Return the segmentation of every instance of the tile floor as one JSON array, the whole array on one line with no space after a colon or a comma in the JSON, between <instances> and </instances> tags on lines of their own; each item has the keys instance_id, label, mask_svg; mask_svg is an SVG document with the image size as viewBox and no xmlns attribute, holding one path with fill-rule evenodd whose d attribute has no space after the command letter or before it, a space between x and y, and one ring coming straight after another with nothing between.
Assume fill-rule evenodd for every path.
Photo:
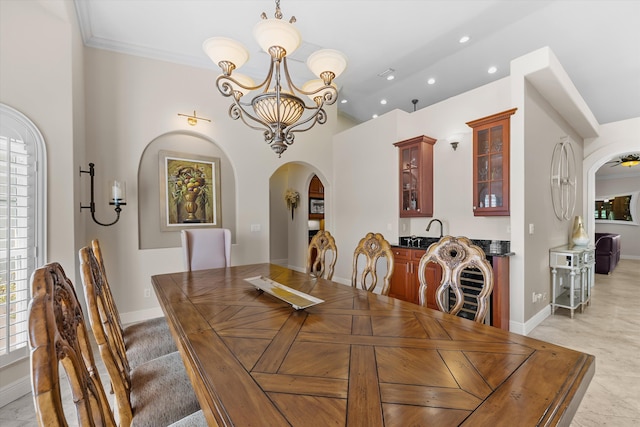
<instances>
[{"instance_id":1,"label":"tile floor","mask_svg":"<svg viewBox=\"0 0 640 427\"><path fill-rule=\"evenodd\" d=\"M544 320L529 336L595 355L596 359L596 372L571 425L573 427L625 427L640 426L640 316L640 311L636 302L640 294L640 260L622 260L611 275L596 275L596 285L593 290L591 306L583 313L577 312L572 320L566 310L560 309L553 315ZM0 423L1 427L36 426L32 399L30 394L0 408ZM109 384L104 373L104 367L99 366L105 384ZM70 422L76 417L69 417ZM100 360L96 351L95 356Z\"/></svg>"}]
</instances>

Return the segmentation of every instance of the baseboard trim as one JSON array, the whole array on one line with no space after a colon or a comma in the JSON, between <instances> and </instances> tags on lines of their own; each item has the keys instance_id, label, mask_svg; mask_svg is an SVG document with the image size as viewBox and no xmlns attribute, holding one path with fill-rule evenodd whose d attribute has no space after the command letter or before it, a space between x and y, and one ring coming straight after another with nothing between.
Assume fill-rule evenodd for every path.
<instances>
[{"instance_id":1,"label":"baseboard trim","mask_svg":"<svg viewBox=\"0 0 640 427\"><path fill-rule=\"evenodd\" d=\"M133 323L154 318L157 317L164 316L161 307L153 308L131 312L123 313L120 314L122 323L125 324Z\"/></svg>"},{"instance_id":2,"label":"baseboard trim","mask_svg":"<svg viewBox=\"0 0 640 427\"><path fill-rule=\"evenodd\" d=\"M510 332L514 332L523 335L527 335L536 327L540 324L548 317L551 315L551 305L547 305L531 318L527 321L523 323L510 320L509 327Z\"/></svg>"},{"instance_id":3,"label":"baseboard trim","mask_svg":"<svg viewBox=\"0 0 640 427\"><path fill-rule=\"evenodd\" d=\"M621 255L621 259L638 260L640 260L640 256L630 255Z\"/></svg>"},{"instance_id":4,"label":"baseboard trim","mask_svg":"<svg viewBox=\"0 0 640 427\"><path fill-rule=\"evenodd\" d=\"M0 407L3 407L12 402L22 397L31 392L30 376L26 376L4 387L0 388Z\"/></svg>"}]
</instances>

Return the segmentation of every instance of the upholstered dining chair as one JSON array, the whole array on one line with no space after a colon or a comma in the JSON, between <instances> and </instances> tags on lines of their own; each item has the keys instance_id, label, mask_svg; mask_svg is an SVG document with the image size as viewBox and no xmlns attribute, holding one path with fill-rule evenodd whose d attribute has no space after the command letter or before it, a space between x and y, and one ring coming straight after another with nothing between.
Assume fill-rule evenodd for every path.
<instances>
[{"instance_id":1,"label":"upholstered dining chair","mask_svg":"<svg viewBox=\"0 0 640 427\"><path fill-rule=\"evenodd\" d=\"M324 278L331 280L333 276L338 252L335 240L328 230L320 230L313 237L308 247L306 267L306 273L318 277Z\"/></svg>"},{"instance_id":2,"label":"upholstered dining chair","mask_svg":"<svg viewBox=\"0 0 640 427\"><path fill-rule=\"evenodd\" d=\"M393 273L394 265L394 257L389 242L385 240L382 234L369 232L359 243L355 250L353 259L352 286L372 292L376 292L379 288L379 293L383 295L388 295L390 287L390 281ZM381 286L378 283L378 276L377 267L378 261L382 258L386 258L386 272L383 277ZM364 265L360 263L361 258L365 260Z\"/></svg>"},{"instance_id":3,"label":"upholstered dining chair","mask_svg":"<svg viewBox=\"0 0 640 427\"><path fill-rule=\"evenodd\" d=\"M430 262L437 262L442 268L442 279L435 292L436 303L441 311L456 315L464 311L473 316L473 320L479 323L483 323L489 308L489 300L493 287L493 272L491 264L487 261L484 251L465 237L445 236L437 242L432 244L421 258L418 269L418 275L420 283L419 294L419 305L426 306L427 300L427 284L425 278L426 265ZM483 276L479 287L473 289L467 288L467 293L463 289L461 279L466 269L478 270ZM454 294L450 295L449 290Z\"/></svg>"},{"instance_id":4,"label":"upholstered dining chair","mask_svg":"<svg viewBox=\"0 0 640 427\"><path fill-rule=\"evenodd\" d=\"M199 405L180 355L177 351L153 359L130 369L127 352L113 340L114 334L112 330L116 328L114 322L102 321L108 318L101 295L104 288L104 275L91 248L85 246L79 252L81 274L89 309L89 319L96 343L110 379L115 396L115 404L121 426L138 425L158 426L172 424L200 410Z\"/></svg>"},{"instance_id":5,"label":"upholstered dining chair","mask_svg":"<svg viewBox=\"0 0 640 427\"><path fill-rule=\"evenodd\" d=\"M97 369L83 314L74 288L59 263L52 263L35 270L31 278L31 297L28 310L28 327L32 389L37 419L40 426L65 426L69 424L63 405L60 379L66 376L75 406L78 426L90 426L115 427L116 423ZM175 421L188 420L193 425L206 425L203 415L190 399L188 389L172 380L175 375L169 371L160 383L157 377L150 366L134 376L144 381L144 392L138 397L136 389L130 389L138 425L169 425ZM176 399L190 404L180 403L184 408L184 417L177 409ZM121 421L120 425L128 426L131 422ZM60 366L66 375L60 376ZM188 393L185 397L174 393Z\"/></svg>"},{"instance_id":6,"label":"upholstered dining chair","mask_svg":"<svg viewBox=\"0 0 640 427\"><path fill-rule=\"evenodd\" d=\"M99 241L95 238L91 243L91 248L99 268L99 281L101 285L100 289L86 289L93 284L89 277L82 276L87 307L90 312L96 311L96 315L100 317L101 323L105 325L105 332L110 343L122 352L126 352L130 367L134 368L143 363L161 356L177 351L177 347L169 329L168 323L164 317L159 317L137 322L124 326L121 321L119 313L107 279L106 270ZM80 253L81 263L83 257Z\"/></svg>"},{"instance_id":7,"label":"upholstered dining chair","mask_svg":"<svg viewBox=\"0 0 640 427\"><path fill-rule=\"evenodd\" d=\"M199 229L181 230L183 258L185 268L189 271L216 268L230 267L231 263L231 233L229 229L215 228L203 228Z\"/></svg>"}]
</instances>

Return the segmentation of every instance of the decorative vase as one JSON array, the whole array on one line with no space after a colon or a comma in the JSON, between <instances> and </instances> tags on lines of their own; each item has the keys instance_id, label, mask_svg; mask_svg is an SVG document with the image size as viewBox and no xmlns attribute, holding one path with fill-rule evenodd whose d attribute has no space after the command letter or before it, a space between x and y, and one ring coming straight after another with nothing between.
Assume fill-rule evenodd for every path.
<instances>
[{"instance_id":1,"label":"decorative vase","mask_svg":"<svg viewBox=\"0 0 640 427\"><path fill-rule=\"evenodd\" d=\"M186 211L188 215L184 222L192 222L197 221L195 214L198 207L196 201L198 194L197 192L187 191L184 196L185 200L185 204L184 206Z\"/></svg>"},{"instance_id":2,"label":"decorative vase","mask_svg":"<svg viewBox=\"0 0 640 427\"><path fill-rule=\"evenodd\" d=\"M585 246L589 243L589 238L584 228L581 216L576 216L574 219L573 231L572 236L572 241L574 245L581 246Z\"/></svg>"}]
</instances>

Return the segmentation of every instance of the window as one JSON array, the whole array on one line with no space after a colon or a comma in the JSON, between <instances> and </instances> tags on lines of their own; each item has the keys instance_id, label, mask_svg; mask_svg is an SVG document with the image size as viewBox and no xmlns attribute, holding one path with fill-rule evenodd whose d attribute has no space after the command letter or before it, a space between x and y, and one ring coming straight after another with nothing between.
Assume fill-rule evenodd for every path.
<instances>
[{"instance_id":1,"label":"window","mask_svg":"<svg viewBox=\"0 0 640 427\"><path fill-rule=\"evenodd\" d=\"M621 195L602 197L596 197L595 203L594 216L597 223L612 223L626 225L639 225L636 211L638 204L638 192L634 192Z\"/></svg>"},{"instance_id":2,"label":"window","mask_svg":"<svg viewBox=\"0 0 640 427\"><path fill-rule=\"evenodd\" d=\"M28 328L27 310L30 297L29 283L31 274L44 261L44 230L45 226L44 181L44 141L41 134L32 122L22 114L8 106L0 103L0 366L6 365L20 358L27 356L28 342L27 332Z\"/></svg>"}]
</instances>

